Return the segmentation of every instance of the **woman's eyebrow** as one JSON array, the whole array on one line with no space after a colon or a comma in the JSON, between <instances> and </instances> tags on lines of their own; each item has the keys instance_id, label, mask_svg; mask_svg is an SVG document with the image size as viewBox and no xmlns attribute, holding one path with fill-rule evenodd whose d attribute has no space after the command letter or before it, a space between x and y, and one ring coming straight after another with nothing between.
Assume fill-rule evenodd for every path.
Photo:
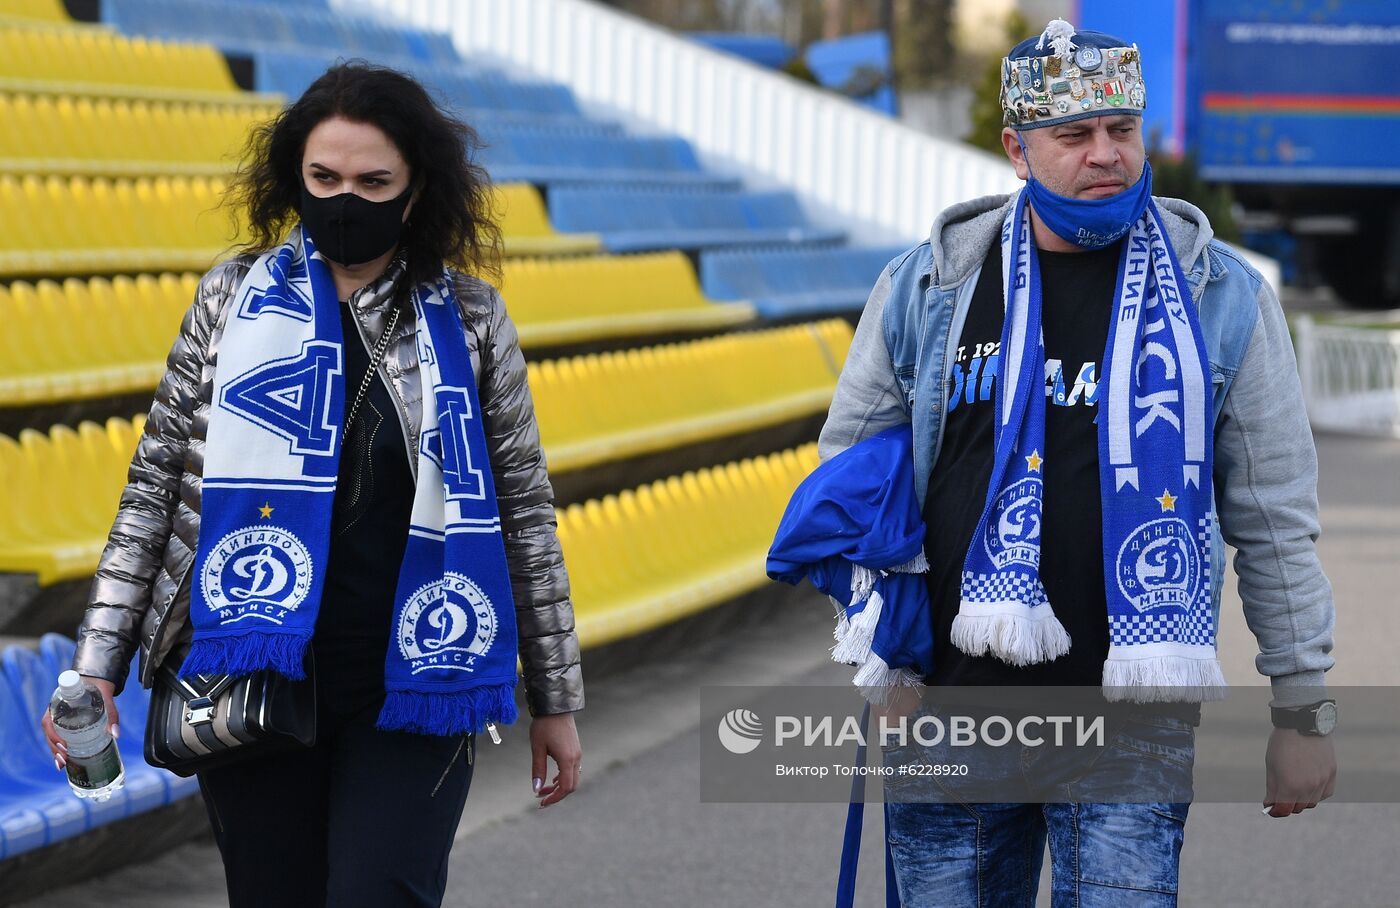
<instances>
[{"instance_id":1,"label":"woman's eyebrow","mask_svg":"<svg viewBox=\"0 0 1400 908\"><path fill-rule=\"evenodd\" d=\"M392 171L383 169L366 172L359 174L360 178L392 175ZM333 175L339 175L336 171L317 162L311 162L308 166L312 168L317 168Z\"/></svg>"}]
</instances>

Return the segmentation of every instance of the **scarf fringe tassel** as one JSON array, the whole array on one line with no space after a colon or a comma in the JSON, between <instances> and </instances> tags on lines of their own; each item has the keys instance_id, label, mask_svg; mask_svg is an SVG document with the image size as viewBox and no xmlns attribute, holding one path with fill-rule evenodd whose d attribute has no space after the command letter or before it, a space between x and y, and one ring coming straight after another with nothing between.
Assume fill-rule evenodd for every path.
<instances>
[{"instance_id":1,"label":"scarf fringe tassel","mask_svg":"<svg viewBox=\"0 0 1400 908\"><path fill-rule=\"evenodd\" d=\"M1203 702L1225 699L1227 684L1218 661L1214 658L1198 659L1179 656L1161 656L1141 659L1108 659L1104 666L1103 683L1105 699L1114 702Z\"/></svg>"},{"instance_id":2,"label":"scarf fringe tassel","mask_svg":"<svg viewBox=\"0 0 1400 908\"><path fill-rule=\"evenodd\" d=\"M954 645L969 655L980 656L989 653L1010 664L1020 666L1050 661L1068 652L1070 647L1070 637L1058 620L1046 607L1046 616L1038 619L1022 615L1001 614L973 616L960 614L954 618L951 631L951 639Z\"/></svg>"},{"instance_id":3,"label":"scarf fringe tassel","mask_svg":"<svg viewBox=\"0 0 1400 908\"><path fill-rule=\"evenodd\" d=\"M885 573L926 573L929 569L929 564L925 554L921 551L912 559L896 566L884 569Z\"/></svg>"},{"instance_id":4,"label":"scarf fringe tassel","mask_svg":"<svg viewBox=\"0 0 1400 908\"><path fill-rule=\"evenodd\" d=\"M250 632L233 635L227 635L195 640L178 673L179 677L186 678L196 675L214 675L225 674L240 677L264 670L272 670L292 680L305 680L304 661L308 638L297 634Z\"/></svg>"},{"instance_id":5,"label":"scarf fringe tassel","mask_svg":"<svg viewBox=\"0 0 1400 908\"><path fill-rule=\"evenodd\" d=\"M883 606L883 599L879 592L872 590L865 601L864 607L859 613L845 619L844 627L839 621L836 631L837 642L832 651L832 660L841 663L863 665L871 655L871 647Z\"/></svg>"},{"instance_id":6,"label":"scarf fringe tassel","mask_svg":"<svg viewBox=\"0 0 1400 908\"><path fill-rule=\"evenodd\" d=\"M894 689L902 687L919 688L923 686L921 677L905 668L892 669L878 654L872 653L853 678L853 682L863 697L873 705L882 706L888 705Z\"/></svg>"},{"instance_id":7,"label":"scarf fringe tassel","mask_svg":"<svg viewBox=\"0 0 1400 908\"><path fill-rule=\"evenodd\" d=\"M380 730L439 735L455 735L483 731L488 722L511 724L517 719L517 710L514 694L515 684L511 682L477 687L468 690L437 693L427 693L415 691L389 691L376 725Z\"/></svg>"}]
</instances>

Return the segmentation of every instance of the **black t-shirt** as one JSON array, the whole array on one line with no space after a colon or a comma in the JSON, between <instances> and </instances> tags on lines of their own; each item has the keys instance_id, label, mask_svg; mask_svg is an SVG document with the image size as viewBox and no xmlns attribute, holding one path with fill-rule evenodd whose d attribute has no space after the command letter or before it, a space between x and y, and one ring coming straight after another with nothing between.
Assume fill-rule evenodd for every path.
<instances>
[{"instance_id":1,"label":"black t-shirt","mask_svg":"<svg viewBox=\"0 0 1400 908\"><path fill-rule=\"evenodd\" d=\"M363 709L384 696L384 667L390 639L397 579L407 542L415 486L396 403L377 372L361 405L355 425L346 427L339 466L324 589L313 638L320 708L342 716ZM371 360L346 302L339 304L345 352L345 414L346 418Z\"/></svg>"},{"instance_id":2,"label":"black t-shirt","mask_svg":"<svg viewBox=\"0 0 1400 908\"><path fill-rule=\"evenodd\" d=\"M1017 668L991 656L969 657L951 643L951 625L959 609L962 565L983 510L992 469L995 391L1004 314L1001 245L995 242L983 265L948 378L949 401L941 449L930 479L924 515L927 528L925 548L930 565L928 577L935 627L935 668L929 682L938 685L1100 685L1109 644L1096 429L1099 365L1107 340L1121 243L1100 250L1070 253L1039 252L1047 397L1043 474L1044 482L1041 577L1054 612L1072 640L1069 652L1051 662Z\"/></svg>"}]
</instances>

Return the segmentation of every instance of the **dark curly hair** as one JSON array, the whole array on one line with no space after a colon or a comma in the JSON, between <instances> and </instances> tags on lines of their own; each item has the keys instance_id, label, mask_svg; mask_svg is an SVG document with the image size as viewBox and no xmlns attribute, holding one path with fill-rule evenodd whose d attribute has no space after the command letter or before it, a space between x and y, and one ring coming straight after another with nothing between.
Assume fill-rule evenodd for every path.
<instances>
[{"instance_id":1,"label":"dark curly hair","mask_svg":"<svg viewBox=\"0 0 1400 908\"><path fill-rule=\"evenodd\" d=\"M501 234L493 216L490 177L474 158L482 144L475 130L437 105L419 82L402 72L356 60L334 64L274 119L254 129L246 143L242 164L224 201L245 218L250 238L239 250L258 253L278 245L299 216L302 158L307 137L314 127L334 115L376 126L389 137L411 168L413 185L422 188L401 238L411 279L416 283L435 279L445 265L485 278L500 278Z\"/></svg>"}]
</instances>

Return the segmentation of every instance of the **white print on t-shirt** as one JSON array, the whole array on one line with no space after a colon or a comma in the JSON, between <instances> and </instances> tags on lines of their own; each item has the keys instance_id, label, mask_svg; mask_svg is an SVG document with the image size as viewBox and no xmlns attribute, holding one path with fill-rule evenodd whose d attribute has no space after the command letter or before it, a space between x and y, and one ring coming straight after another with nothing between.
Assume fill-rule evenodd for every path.
<instances>
[{"instance_id":1,"label":"white print on t-shirt","mask_svg":"<svg viewBox=\"0 0 1400 908\"><path fill-rule=\"evenodd\" d=\"M951 370L948 409L950 414L962 403L984 402L992 400L999 363L999 341L976 344L970 352L966 345L958 348L956 360ZM1098 397L1098 363L1086 362L1081 365L1071 384L1067 382L1062 362L1058 359L1047 359L1045 365L1046 395L1050 402L1059 406L1096 405Z\"/></svg>"}]
</instances>

